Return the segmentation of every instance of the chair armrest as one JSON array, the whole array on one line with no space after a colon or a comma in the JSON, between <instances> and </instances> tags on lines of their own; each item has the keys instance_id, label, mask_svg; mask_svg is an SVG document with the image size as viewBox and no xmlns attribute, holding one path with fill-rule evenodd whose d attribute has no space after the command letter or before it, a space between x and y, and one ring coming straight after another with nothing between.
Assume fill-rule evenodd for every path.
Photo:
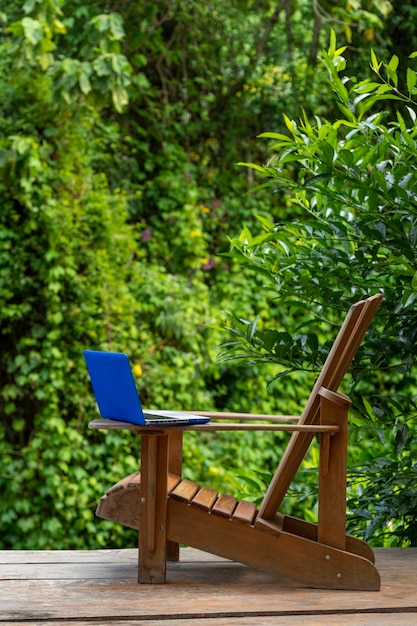
<instances>
[{"instance_id":1,"label":"chair armrest","mask_svg":"<svg viewBox=\"0 0 417 626\"><path fill-rule=\"evenodd\" d=\"M262 421L275 423L276 422L298 422L301 416L284 415L251 413L229 412L201 411L195 410L197 411L180 411L183 413L209 417L214 420L226 420L249 421ZM176 413L178 411L172 411L172 413Z\"/></svg>"},{"instance_id":2,"label":"chair armrest","mask_svg":"<svg viewBox=\"0 0 417 626\"><path fill-rule=\"evenodd\" d=\"M203 431L272 431L291 432L330 433L334 433L339 431L339 426L335 425L307 424L283 423L260 423L210 423L183 427L184 431L188 430Z\"/></svg>"},{"instance_id":3,"label":"chair armrest","mask_svg":"<svg viewBox=\"0 0 417 626\"><path fill-rule=\"evenodd\" d=\"M199 431L273 431L295 432L293 431L318 433L323 432L338 432L340 426L334 425L312 425L285 423L222 423L218 424L212 423L203 424L170 426L165 428L152 426L142 427L135 424L105 419L96 419L89 423L89 429L129 430L133 431L139 434L148 434L146 435L166 433L175 430L190 431L188 430Z\"/></svg>"}]
</instances>

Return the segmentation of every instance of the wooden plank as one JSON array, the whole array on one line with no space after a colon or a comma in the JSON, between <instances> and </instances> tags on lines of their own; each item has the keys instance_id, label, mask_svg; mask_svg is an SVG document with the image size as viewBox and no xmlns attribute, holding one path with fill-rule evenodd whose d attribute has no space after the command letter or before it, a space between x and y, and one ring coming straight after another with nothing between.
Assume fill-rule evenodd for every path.
<instances>
[{"instance_id":1,"label":"wooden plank","mask_svg":"<svg viewBox=\"0 0 417 626\"><path fill-rule=\"evenodd\" d=\"M417 548L402 549L375 549L376 558L382 577L381 592L334 591L306 589L279 578L187 548L180 562L168 566L168 585L149 586L136 583L136 549L92 551L0 551L0 624L7 624L70 624L99 624L103 626L120 626L127 623L199 624L199 620L219 625L230 624L298 624L340 626L408 626L417 623Z\"/></svg>"},{"instance_id":2,"label":"wooden plank","mask_svg":"<svg viewBox=\"0 0 417 626\"><path fill-rule=\"evenodd\" d=\"M130 566L137 570L137 548L130 549L86 550L49 550L28 551L0 550L0 581L7 579L35 579L74 578L78 576L85 570L90 578L111 578L115 567L119 572L113 575L114 579L118 577L122 568L127 568L126 572L130 572ZM183 550L182 562L188 564L197 564L202 566L219 563L230 563L227 559L188 547ZM136 577L136 573L132 577L133 581Z\"/></svg>"},{"instance_id":3,"label":"wooden plank","mask_svg":"<svg viewBox=\"0 0 417 626\"><path fill-rule=\"evenodd\" d=\"M284 422L298 422L301 416L287 415L265 414L254 413L232 412L201 411L200 411L180 411L183 412L196 415L209 417L215 420L225 420L232 419L230 420L257 421Z\"/></svg>"},{"instance_id":4,"label":"wooden plank","mask_svg":"<svg viewBox=\"0 0 417 626\"><path fill-rule=\"evenodd\" d=\"M276 612L272 614L262 614L250 617L243 616L239 613L225 617L221 616L211 616L207 619L199 616L182 617L170 619L163 618L163 626L207 626L208 619L211 626L228 626L232 625L241 626L274 626L278 625L283 626L395 626L415 626L417 619L416 613L391 614L383 613L360 614L356 613L344 613L336 615L310 615L306 614L292 615L283 615ZM102 617L99 626L161 626L160 618L155 620L151 618L127 619L109 619ZM90 626L97 623L94 618L86 620L65 620L65 626ZM62 620L47 619L42 621L36 620L36 626L62 626ZM0 622L8 626L23 626L29 623L25 621L17 622Z\"/></svg>"},{"instance_id":5,"label":"wooden plank","mask_svg":"<svg viewBox=\"0 0 417 626\"><path fill-rule=\"evenodd\" d=\"M139 471L131 475L131 476L126 486L127 489L138 489L140 488L141 480L141 472Z\"/></svg>"},{"instance_id":6,"label":"wooden plank","mask_svg":"<svg viewBox=\"0 0 417 626\"><path fill-rule=\"evenodd\" d=\"M0 582L3 578L4 570L2 569L4 565L18 565L30 575L31 573L31 565L44 565L48 567L56 563L63 564L91 564L98 563L102 564L118 562L122 563L131 561L137 555L137 549L113 549L91 550L0 550Z\"/></svg>"},{"instance_id":7,"label":"wooden plank","mask_svg":"<svg viewBox=\"0 0 417 626\"><path fill-rule=\"evenodd\" d=\"M217 500L218 492L214 490L204 486L199 490L190 503L192 506L196 506L208 512L212 507Z\"/></svg>"},{"instance_id":8,"label":"wooden plank","mask_svg":"<svg viewBox=\"0 0 417 626\"><path fill-rule=\"evenodd\" d=\"M187 479L183 479L170 493L170 498L183 502L189 503L193 498L196 494L200 486L196 483Z\"/></svg>"},{"instance_id":9,"label":"wooden plank","mask_svg":"<svg viewBox=\"0 0 417 626\"><path fill-rule=\"evenodd\" d=\"M238 504L232 516L233 520L242 523L248 524L252 524L254 520L256 513L256 506L254 503L242 500Z\"/></svg>"},{"instance_id":10,"label":"wooden plank","mask_svg":"<svg viewBox=\"0 0 417 626\"><path fill-rule=\"evenodd\" d=\"M174 414L177 413L210 417L211 419L218 420L268 421L273 422L296 422L300 420L300 415L285 415L233 412L199 411L187 411L189 410L173 411L169 411ZM89 424L89 428L96 429L121 429L138 430L138 426L128 422L120 422L103 418L99 418L92 420Z\"/></svg>"},{"instance_id":11,"label":"wooden plank","mask_svg":"<svg viewBox=\"0 0 417 626\"><path fill-rule=\"evenodd\" d=\"M244 431L259 431L282 432L291 432L309 433L312 437L315 433L328 432L337 432L337 426L326 426L318 424L300 424L296 423L280 424L256 423L223 423L217 424L213 422L190 427L184 427L184 433L188 430L195 430L201 432L231 431L235 432Z\"/></svg>"},{"instance_id":12,"label":"wooden plank","mask_svg":"<svg viewBox=\"0 0 417 626\"><path fill-rule=\"evenodd\" d=\"M211 511L214 515L220 516L226 518L230 518L235 510L237 503L237 499L229 495L225 494L221 494L213 507Z\"/></svg>"},{"instance_id":13,"label":"wooden plank","mask_svg":"<svg viewBox=\"0 0 417 626\"><path fill-rule=\"evenodd\" d=\"M140 484L140 471L138 471L126 476L118 482L111 487L105 494L108 495L124 489L128 487L129 483L135 484Z\"/></svg>"},{"instance_id":14,"label":"wooden plank","mask_svg":"<svg viewBox=\"0 0 417 626\"><path fill-rule=\"evenodd\" d=\"M180 426L173 426L168 429L152 429L153 434L165 434L169 431L199 431L203 432L208 431L245 431L249 430L254 431L268 431L293 432L297 431L306 433L327 432L336 432L337 427L331 426L322 426L318 424L284 423L277 421L277 423L218 423L212 422L198 425ZM134 431L140 435L148 435L150 427L140 429L134 424L122 422L117 422L110 420L98 419L89 423L89 428L93 429L114 430L129 430ZM268 415L266 419L272 421ZM254 422L258 421L255 416ZM248 421L252 418L248 417Z\"/></svg>"}]
</instances>

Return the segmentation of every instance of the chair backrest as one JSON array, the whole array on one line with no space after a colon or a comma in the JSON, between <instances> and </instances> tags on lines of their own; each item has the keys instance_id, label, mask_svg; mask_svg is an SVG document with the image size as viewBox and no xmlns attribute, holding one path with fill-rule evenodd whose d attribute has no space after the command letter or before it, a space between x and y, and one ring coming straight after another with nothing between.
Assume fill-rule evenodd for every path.
<instances>
[{"instance_id":1,"label":"chair backrest","mask_svg":"<svg viewBox=\"0 0 417 626\"><path fill-rule=\"evenodd\" d=\"M319 422L320 399L318 393L321 386L336 392L352 361L367 330L383 298L383 294L377 294L367 299L358 302L351 307L324 364L323 368L316 381L300 420L299 424L314 424ZM315 433L294 432L268 488L260 508L258 517L268 520L273 519L306 454Z\"/></svg>"}]
</instances>

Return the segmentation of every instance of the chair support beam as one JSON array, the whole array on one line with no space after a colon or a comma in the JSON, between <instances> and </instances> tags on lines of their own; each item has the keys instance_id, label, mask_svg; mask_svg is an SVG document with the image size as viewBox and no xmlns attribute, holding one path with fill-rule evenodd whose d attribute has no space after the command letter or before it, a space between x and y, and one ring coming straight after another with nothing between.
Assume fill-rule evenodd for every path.
<instances>
[{"instance_id":1,"label":"chair support beam","mask_svg":"<svg viewBox=\"0 0 417 626\"><path fill-rule=\"evenodd\" d=\"M318 542L346 550L346 474L348 433L348 412L351 402L348 396L322 388L319 390L320 404L320 423L324 425L337 425L339 428L338 432L331 435L327 433L320 435L319 499L318 522Z\"/></svg>"}]
</instances>

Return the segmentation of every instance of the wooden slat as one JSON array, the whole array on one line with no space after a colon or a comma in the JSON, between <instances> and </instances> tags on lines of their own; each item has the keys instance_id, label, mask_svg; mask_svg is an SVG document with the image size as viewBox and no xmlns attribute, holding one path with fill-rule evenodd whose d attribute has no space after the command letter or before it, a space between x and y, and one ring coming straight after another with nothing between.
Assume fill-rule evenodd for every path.
<instances>
[{"instance_id":1,"label":"wooden slat","mask_svg":"<svg viewBox=\"0 0 417 626\"><path fill-rule=\"evenodd\" d=\"M0 621L6 625L81 626L123 626L145 624L187 626L224 624L230 626L272 624L299 626L415 626L417 619L417 548L376 550L378 568L381 572L382 584L380 592L335 591L307 589L281 578L189 548L183 548L180 562L168 566L168 585L148 586L137 585L137 549L107 550L0 551Z\"/></svg>"},{"instance_id":2,"label":"wooden slat","mask_svg":"<svg viewBox=\"0 0 417 626\"><path fill-rule=\"evenodd\" d=\"M170 497L178 501L190 503L190 502L196 494L200 486L196 483L187 479L183 479L170 494Z\"/></svg>"},{"instance_id":3,"label":"wooden slat","mask_svg":"<svg viewBox=\"0 0 417 626\"><path fill-rule=\"evenodd\" d=\"M258 421L258 420L275 423L286 422L297 422L301 416L287 415L265 414L254 413L232 412L201 411L181 411L181 413L186 413L192 415L204 416L216 420L237 420ZM177 411L171 411L174 413Z\"/></svg>"},{"instance_id":4,"label":"wooden slat","mask_svg":"<svg viewBox=\"0 0 417 626\"><path fill-rule=\"evenodd\" d=\"M233 521L235 521L246 524L252 524L257 513L255 504L251 502L245 501L243 500L238 503L236 508L232 516Z\"/></svg>"},{"instance_id":5,"label":"wooden slat","mask_svg":"<svg viewBox=\"0 0 417 626\"><path fill-rule=\"evenodd\" d=\"M205 424L184 427L184 431L191 430L201 432L234 431L259 431L282 432L293 432L308 433L312 436L316 433L327 432L332 433L337 431L339 427L332 425L308 424L287 424L251 423L219 423L211 422Z\"/></svg>"},{"instance_id":6,"label":"wooden slat","mask_svg":"<svg viewBox=\"0 0 417 626\"><path fill-rule=\"evenodd\" d=\"M141 472L139 471L131 475L130 479L126 486L127 489L136 489L140 488L141 480Z\"/></svg>"},{"instance_id":7,"label":"wooden slat","mask_svg":"<svg viewBox=\"0 0 417 626\"><path fill-rule=\"evenodd\" d=\"M180 476L170 473L168 474L167 489L167 493L170 494L180 482L181 480Z\"/></svg>"},{"instance_id":8,"label":"wooden slat","mask_svg":"<svg viewBox=\"0 0 417 626\"><path fill-rule=\"evenodd\" d=\"M223 494L219 496L217 501L213 507L211 511L214 514L221 517L228 518L232 516L237 504L237 499L229 495Z\"/></svg>"},{"instance_id":9,"label":"wooden slat","mask_svg":"<svg viewBox=\"0 0 417 626\"><path fill-rule=\"evenodd\" d=\"M190 503L192 506L196 506L207 511L211 510L212 507L217 500L218 492L214 490L204 486L197 493Z\"/></svg>"},{"instance_id":10,"label":"wooden slat","mask_svg":"<svg viewBox=\"0 0 417 626\"><path fill-rule=\"evenodd\" d=\"M111 487L106 493L107 496L112 495L124 489L139 489L141 484L141 472L139 471L127 476L123 479ZM168 494L177 486L181 479L180 477L174 474L170 473L168 476L168 483L167 490Z\"/></svg>"},{"instance_id":11,"label":"wooden slat","mask_svg":"<svg viewBox=\"0 0 417 626\"><path fill-rule=\"evenodd\" d=\"M128 487L131 482L134 484L138 482L140 483L140 471L138 471L129 475L128 475L112 486L106 493L106 496L116 492L124 489Z\"/></svg>"}]
</instances>

